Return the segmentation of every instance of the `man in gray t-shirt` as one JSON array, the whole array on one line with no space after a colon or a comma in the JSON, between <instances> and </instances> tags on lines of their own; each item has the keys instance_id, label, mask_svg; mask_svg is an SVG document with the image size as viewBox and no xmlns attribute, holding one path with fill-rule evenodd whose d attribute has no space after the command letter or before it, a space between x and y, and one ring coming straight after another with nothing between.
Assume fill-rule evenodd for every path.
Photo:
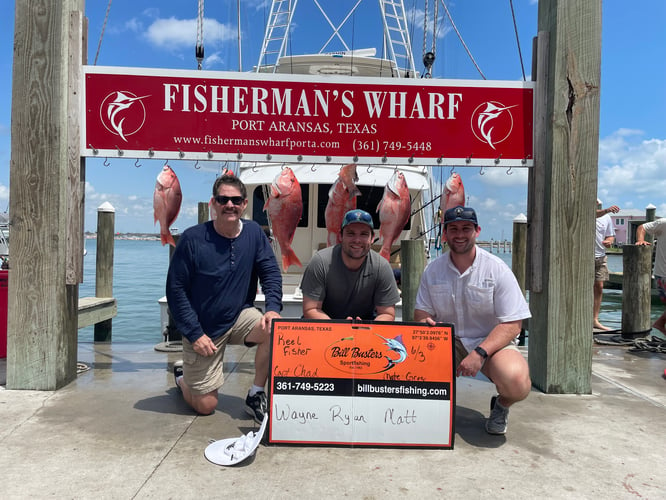
<instances>
[{"instance_id":1,"label":"man in gray t-shirt","mask_svg":"<svg viewBox=\"0 0 666 500\"><path fill-rule=\"evenodd\" d=\"M342 241L338 245L321 250L314 255L304 273L301 285L303 296L303 314L305 319L355 319L385 321L393 321L395 317L395 305L400 299L400 295L393 272L388 262L370 247L374 237L374 228L371 215L363 210L351 210L345 214L341 229Z\"/></svg>"}]
</instances>

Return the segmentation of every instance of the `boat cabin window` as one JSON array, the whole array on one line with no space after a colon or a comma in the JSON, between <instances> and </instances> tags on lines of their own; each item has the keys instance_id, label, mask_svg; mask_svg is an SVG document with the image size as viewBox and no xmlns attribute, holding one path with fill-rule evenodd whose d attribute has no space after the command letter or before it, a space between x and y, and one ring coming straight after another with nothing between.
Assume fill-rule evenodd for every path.
<instances>
[{"instance_id":1,"label":"boat cabin window","mask_svg":"<svg viewBox=\"0 0 666 500\"><path fill-rule=\"evenodd\" d=\"M357 208L365 211L372 215L375 230L378 230L380 226L379 215L377 212L377 207L383 196L384 191L384 187L372 186L357 186L361 192L361 196L356 197L357 203ZM318 196L317 227L326 228L325 215L325 209L329 199L328 194L332 184L320 184L318 187ZM404 229L407 230L411 229L411 216Z\"/></svg>"},{"instance_id":2,"label":"boat cabin window","mask_svg":"<svg viewBox=\"0 0 666 500\"><path fill-rule=\"evenodd\" d=\"M268 218L267 214L264 210L265 198L262 185L254 188L252 204L252 219L260 225L267 227L268 225ZM300 184L303 204L303 210L302 215L297 227L308 227L309 201L309 185L305 184Z\"/></svg>"}]
</instances>

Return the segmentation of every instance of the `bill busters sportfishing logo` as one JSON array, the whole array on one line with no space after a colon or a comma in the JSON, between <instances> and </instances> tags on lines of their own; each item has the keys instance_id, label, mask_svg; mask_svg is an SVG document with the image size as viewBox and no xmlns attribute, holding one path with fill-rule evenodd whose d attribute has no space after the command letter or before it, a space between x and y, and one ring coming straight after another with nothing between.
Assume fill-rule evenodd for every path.
<instances>
[{"instance_id":1,"label":"bill busters sportfishing logo","mask_svg":"<svg viewBox=\"0 0 666 500\"><path fill-rule=\"evenodd\" d=\"M123 141L127 142L127 137L138 132L144 124L146 119L146 110L142 100L151 96L137 96L133 93L128 91L114 91L105 97L100 107L100 118L105 128L110 132L120 137Z\"/></svg>"},{"instance_id":2,"label":"bill busters sportfishing logo","mask_svg":"<svg viewBox=\"0 0 666 500\"><path fill-rule=\"evenodd\" d=\"M488 101L478 106L471 115L471 128L477 139L488 144L491 148L496 149L495 145L502 142L508 138L513 130L514 122L510 109L517 107L515 106L506 106L496 101Z\"/></svg>"},{"instance_id":3,"label":"bill busters sportfishing logo","mask_svg":"<svg viewBox=\"0 0 666 500\"><path fill-rule=\"evenodd\" d=\"M376 334L374 335L365 335L344 337L330 345L326 348L325 357L328 364L339 371L358 375L383 373L390 370L407 359L407 350L400 334L394 338L386 338Z\"/></svg>"}]
</instances>

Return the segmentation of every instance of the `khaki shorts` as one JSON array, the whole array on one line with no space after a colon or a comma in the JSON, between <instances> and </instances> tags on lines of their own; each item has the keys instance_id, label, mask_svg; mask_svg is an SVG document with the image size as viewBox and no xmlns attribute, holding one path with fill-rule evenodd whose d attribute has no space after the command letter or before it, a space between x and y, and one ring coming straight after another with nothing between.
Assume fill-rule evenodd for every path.
<instances>
[{"instance_id":1,"label":"khaki shorts","mask_svg":"<svg viewBox=\"0 0 666 500\"><path fill-rule=\"evenodd\" d=\"M208 357L202 356L195 352L191 344L186 338L182 338L183 348L183 380L194 394L203 395L218 390L224 383L223 366L223 358L225 350L227 344L251 346L255 344L246 344L245 339L263 315L257 308L247 308L242 310L235 324L223 335L213 340L218 350L213 355Z\"/></svg>"},{"instance_id":2,"label":"khaki shorts","mask_svg":"<svg viewBox=\"0 0 666 500\"><path fill-rule=\"evenodd\" d=\"M607 265L607 255L602 257L595 257L595 281L608 281L609 277L609 271Z\"/></svg>"},{"instance_id":3,"label":"khaki shorts","mask_svg":"<svg viewBox=\"0 0 666 500\"><path fill-rule=\"evenodd\" d=\"M462 361L469 353L463 345L459 338L455 338L455 363L456 369ZM519 350L514 343L511 343L499 350L511 349L509 350L514 350L519 352Z\"/></svg>"}]
</instances>

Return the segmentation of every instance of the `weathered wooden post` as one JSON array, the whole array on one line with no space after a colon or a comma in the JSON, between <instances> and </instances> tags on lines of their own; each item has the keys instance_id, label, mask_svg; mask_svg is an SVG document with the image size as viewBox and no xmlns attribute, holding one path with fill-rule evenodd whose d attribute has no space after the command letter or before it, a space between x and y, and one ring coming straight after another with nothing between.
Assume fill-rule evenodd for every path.
<instances>
[{"instance_id":1,"label":"weathered wooden post","mask_svg":"<svg viewBox=\"0 0 666 500\"><path fill-rule=\"evenodd\" d=\"M198 205L198 223L202 223L208 221L209 219L209 210L208 203L204 202L199 202Z\"/></svg>"},{"instance_id":2,"label":"weathered wooden post","mask_svg":"<svg viewBox=\"0 0 666 500\"><path fill-rule=\"evenodd\" d=\"M97 235L96 244L96 267L95 296L99 298L104 297L113 298L113 273L115 221L115 209L110 203L106 202L98 207ZM94 324L94 342L108 342L112 340L112 319L108 319Z\"/></svg>"},{"instance_id":3,"label":"weathered wooden post","mask_svg":"<svg viewBox=\"0 0 666 500\"><path fill-rule=\"evenodd\" d=\"M526 269L527 233L527 219L525 215L521 213L513 219L513 233L511 246L512 256L512 270L524 296L525 295ZM519 337L519 345L525 345L525 330L527 329L529 320L524 320L522 324L521 331Z\"/></svg>"},{"instance_id":4,"label":"weathered wooden post","mask_svg":"<svg viewBox=\"0 0 666 500\"><path fill-rule=\"evenodd\" d=\"M525 215L521 213L513 219L513 237L511 246L512 250L512 269L523 293L525 295L526 262L527 236L527 219Z\"/></svg>"},{"instance_id":5,"label":"weathered wooden post","mask_svg":"<svg viewBox=\"0 0 666 500\"><path fill-rule=\"evenodd\" d=\"M573 393L582 394L591 393L592 351L593 278L594 274L593 251L595 230L594 203L596 197L598 169L601 39L601 0L575 1L552 0L539 3L537 58L532 75L536 75L534 168L530 172L528 203L528 229L530 241L529 281L531 318L528 361L533 385L544 392L564 394Z\"/></svg>"},{"instance_id":6,"label":"weathered wooden post","mask_svg":"<svg viewBox=\"0 0 666 500\"><path fill-rule=\"evenodd\" d=\"M7 389L55 390L75 379L77 372L77 305L82 247L82 199L78 128L73 121L79 114L80 70L83 58L84 6L84 0L65 0L57 2L31 1L15 2L12 86L11 146L9 212L11 216L10 252L12 261L8 292L8 316Z\"/></svg>"},{"instance_id":7,"label":"weathered wooden post","mask_svg":"<svg viewBox=\"0 0 666 500\"><path fill-rule=\"evenodd\" d=\"M413 321L415 302L421 277L425 267L425 251L423 241L419 240L401 240L401 281L402 303L402 321Z\"/></svg>"},{"instance_id":8,"label":"weathered wooden post","mask_svg":"<svg viewBox=\"0 0 666 500\"><path fill-rule=\"evenodd\" d=\"M649 204L646 208L646 217L645 222L651 222L655 220L656 208L653 204ZM652 245L654 242L654 236L646 233L644 236L644 240Z\"/></svg>"},{"instance_id":9,"label":"weathered wooden post","mask_svg":"<svg viewBox=\"0 0 666 500\"><path fill-rule=\"evenodd\" d=\"M623 338L631 339L639 337L645 337L651 330L651 320L650 316L651 298L652 264L652 246L634 245L623 245L623 252L622 318L621 325Z\"/></svg>"}]
</instances>

